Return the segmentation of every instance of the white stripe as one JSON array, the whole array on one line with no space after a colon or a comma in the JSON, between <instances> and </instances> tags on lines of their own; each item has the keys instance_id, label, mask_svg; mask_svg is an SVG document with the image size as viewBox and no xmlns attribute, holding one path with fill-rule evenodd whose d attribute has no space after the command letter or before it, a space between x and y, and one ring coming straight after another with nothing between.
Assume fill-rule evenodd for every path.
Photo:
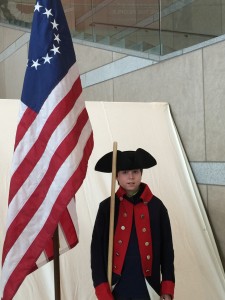
<instances>
[{"instance_id":1,"label":"white stripe","mask_svg":"<svg viewBox=\"0 0 225 300\"><path fill-rule=\"evenodd\" d=\"M59 145L73 128L77 121L77 119L83 110L85 106L84 102L81 95L77 100L73 108L56 129L50 138L47 146L43 154L31 173L23 184L20 188L17 193L9 204L7 220L7 228L9 227L18 213L22 208L34 191L39 184L48 169L50 161L55 151ZM16 157L21 155L18 151L15 156Z\"/></svg>"},{"instance_id":2,"label":"white stripe","mask_svg":"<svg viewBox=\"0 0 225 300\"><path fill-rule=\"evenodd\" d=\"M78 237L79 235L79 229L78 220L76 207L75 198L73 198L70 202L68 206L67 207L69 213L72 221L74 225L77 235Z\"/></svg>"},{"instance_id":3,"label":"white stripe","mask_svg":"<svg viewBox=\"0 0 225 300\"><path fill-rule=\"evenodd\" d=\"M79 76L78 68L76 62L70 69L66 75L52 91L44 103L36 118L26 133L21 141L18 145L15 151L13 159L13 167L12 172L14 173L25 157L37 139L44 125L48 119L54 109L60 102L68 93L71 89L75 81Z\"/></svg>"},{"instance_id":4,"label":"white stripe","mask_svg":"<svg viewBox=\"0 0 225 300\"><path fill-rule=\"evenodd\" d=\"M19 122L21 120L23 116L27 109L27 105L26 105L22 102L20 103L19 116Z\"/></svg>"},{"instance_id":5,"label":"white stripe","mask_svg":"<svg viewBox=\"0 0 225 300\"><path fill-rule=\"evenodd\" d=\"M80 134L79 140L77 146L61 167L58 172L53 183L50 188L42 204L34 216L30 221L13 246L8 253L5 260L2 270L2 284L1 288L3 290L9 278L16 267L26 252L37 236L44 225L58 196L63 188L65 184L76 170L83 156L83 150L92 132L92 129L89 120L88 121ZM73 164L76 160L76 165Z\"/></svg>"}]
</instances>

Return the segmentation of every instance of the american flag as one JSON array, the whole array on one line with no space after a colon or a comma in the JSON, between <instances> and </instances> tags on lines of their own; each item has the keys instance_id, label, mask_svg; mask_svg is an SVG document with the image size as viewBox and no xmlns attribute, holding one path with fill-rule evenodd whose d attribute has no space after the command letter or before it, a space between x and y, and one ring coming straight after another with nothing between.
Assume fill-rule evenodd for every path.
<instances>
[{"instance_id":1,"label":"american flag","mask_svg":"<svg viewBox=\"0 0 225 300\"><path fill-rule=\"evenodd\" d=\"M72 40L60 0L39 0L35 4L30 41L27 66L21 100L21 107L16 135L9 194L9 202L5 240L3 248L1 280L0 285L0 295L5 300L12 299L25 277L36 268L36 262L44 252L46 257L52 259L51 239L58 224L60 224L61 231L69 247L75 246L77 242L77 237L74 225L75 221L73 208L74 196L81 185L86 175L88 161L93 148L93 132L81 93L82 89Z\"/></svg>"}]
</instances>

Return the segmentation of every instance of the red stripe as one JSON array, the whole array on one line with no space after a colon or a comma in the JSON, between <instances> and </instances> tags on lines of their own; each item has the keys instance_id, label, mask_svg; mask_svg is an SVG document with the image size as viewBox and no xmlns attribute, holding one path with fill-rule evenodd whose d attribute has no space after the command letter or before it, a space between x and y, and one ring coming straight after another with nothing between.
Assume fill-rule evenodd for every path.
<instances>
[{"instance_id":1,"label":"red stripe","mask_svg":"<svg viewBox=\"0 0 225 300\"><path fill-rule=\"evenodd\" d=\"M61 213L58 207L61 207L61 211L64 211L72 198L74 196L81 185L86 175L88 159L90 155L93 148L93 134L91 134L86 144L84 151L83 159L81 161L76 171L67 182L58 196L50 214L44 226L46 230L42 229L37 238L41 240L39 242L44 244L44 240L50 239L49 238L53 235L55 228L57 224L56 223L59 218ZM70 199L69 201L65 201L65 199Z\"/></svg>"},{"instance_id":2,"label":"red stripe","mask_svg":"<svg viewBox=\"0 0 225 300\"><path fill-rule=\"evenodd\" d=\"M73 129L59 146L58 148L52 157L47 171L37 187L26 203L23 207L19 212L13 221L10 225L7 231L4 245L3 252L2 261L4 262L6 256L8 252L20 235L29 222L32 218L42 203L51 185L54 180L56 174L64 161L73 150L77 144L80 134L82 130L88 119L87 111L84 109L77 120L77 122ZM58 207L58 211L62 212L61 207ZM71 200L74 195L68 199Z\"/></svg>"},{"instance_id":3,"label":"red stripe","mask_svg":"<svg viewBox=\"0 0 225 300\"><path fill-rule=\"evenodd\" d=\"M53 234L55 229L57 225L57 221L60 216L60 210L58 210L57 206L60 205L63 212L66 207L73 196L79 188L82 183L86 173L88 159L92 151L93 147L93 134L91 134L89 138L85 147L84 154L83 158L77 170L70 179L65 185L59 196L47 221L45 225L42 229L37 237L31 246L20 261L8 280L4 290L3 300L11 300L14 295L18 289L21 283L24 279L30 272L31 268L35 266L36 261L45 247L46 241L50 239ZM67 201L64 199L71 199Z\"/></svg>"},{"instance_id":4,"label":"red stripe","mask_svg":"<svg viewBox=\"0 0 225 300\"><path fill-rule=\"evenodd\" d=\"M54 255L54 249L53 240L51 237L48 241L44 251L45 257L46 255L46 260L49 261L53 259Z\"/></svg>"},{"instance_id":5,"label":"red stripe","mask_svg":"<svg viewBox=\"0 0 225 300\"><path fill-rule=\"evenodd\" d=\"M63 213L61 217L60 216L60 221L61 229L63 232L65 238L68 244L68 247L69 245L71 249L72 248L76 246L78 242L78 239L76 231L72 220L70 214L68 210L66 209Z\"/></svg>"},{"instance_id":6,"label":"red stripe","mask_svg":"<svg viewBox=\"0 0 225 300\"><path fill-rule=\"evenodd\" d=\"M60 218L60 226L63 233L65 239L67 243L68 249L70 249L76 246L78 242L78 237L75 229L74 224L72 220L69 212L67 208L62 214L62 215ZM49 261L53 259L54 255L53 241L54 240L50 239L46 246L44 251L46 256L47 256L46 259L47 260Z\"/></svg>"},{"instance_id":7,"label":"red stripe","mask_svg":"<svg viewBox=\"0 0 225 300\"><path fill-rule=\"evenodd\" d=\"M80 78L78 78L70 91L65 97L57 106L53 111L46 122L37 140L12 176L10 184L9 204L11 201L30 174L37 163L43 154L45 150L49 140L52 134L60 123L70 111L73 108L74 104L81 93L82 89L80 83Z\"/></svg>"},{"instance_id":8,"label":"red stripe","mask_svg":"<svg viewBox=\"0 0 225 300\"><path fill-rule=\"evenodd\" d=\"M28 107L27 108L24 113L17 127L16 137L15 142L14 150L15 150L19 143L21 141L28 129L31 125L35 119L37 115L37 113L32 110Z\"/></svg>"}]
</instances>

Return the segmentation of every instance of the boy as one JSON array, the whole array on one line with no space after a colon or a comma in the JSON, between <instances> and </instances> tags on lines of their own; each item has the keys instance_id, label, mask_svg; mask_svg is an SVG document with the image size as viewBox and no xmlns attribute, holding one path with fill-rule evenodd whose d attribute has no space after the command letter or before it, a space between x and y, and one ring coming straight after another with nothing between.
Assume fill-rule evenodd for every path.
<instances>
[{"instance_id":1,"label":"boy","mask_svg":"<svg viewBox=\"0 0 225 300\"><path fill-rule=\"evenodd\" d=\"M100 203L93 231L91 247L91 258L92 276L95 289L96 295L99 300L149 300L162 299L169 300L173 299L175 281L174 274L174 255L171 230L169 218L167 210L160 199L153 195L147 184L141 182L143 169L150 168L156 165L156 161L152 155L140 148L135 151L117 151L116 177L120 187L117 191L115 197L114 243L113 248L113 271L112 278L113 290L111 291L107 279L108 244L109 234L110 197ZM102 172L112 172L112 151L103 156L96 164L95 170Z\"/></svg>"}]
</instances>

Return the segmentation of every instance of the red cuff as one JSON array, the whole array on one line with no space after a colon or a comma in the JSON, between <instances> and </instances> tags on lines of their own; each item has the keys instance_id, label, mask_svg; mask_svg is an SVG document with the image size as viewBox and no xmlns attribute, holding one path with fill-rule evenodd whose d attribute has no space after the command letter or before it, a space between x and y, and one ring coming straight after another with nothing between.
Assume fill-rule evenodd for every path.
<instances>
[{"instance_id":1,"label":"red cuff","mask_svg":"<svg viewBox=\"0 0 225 300\"><path fill-rule=\"evenodd\" d=\"M174 296L174 292L175 284L173 281L162 281L161 284L161 290L160 294L163 295L167 294L172 296L172 300Z\"/></svg>"},{"instance_id":2,"label":"red cuff","mask_svg":"<svg viewBox=\"0 0 225 300\"><path fill-rule=\"evenodd\" d=\"M114 299L111 292L108 282L105 282L95 287L95 293L98 299L99 300L112 300Z\"/></svg>"}]
</instances>

